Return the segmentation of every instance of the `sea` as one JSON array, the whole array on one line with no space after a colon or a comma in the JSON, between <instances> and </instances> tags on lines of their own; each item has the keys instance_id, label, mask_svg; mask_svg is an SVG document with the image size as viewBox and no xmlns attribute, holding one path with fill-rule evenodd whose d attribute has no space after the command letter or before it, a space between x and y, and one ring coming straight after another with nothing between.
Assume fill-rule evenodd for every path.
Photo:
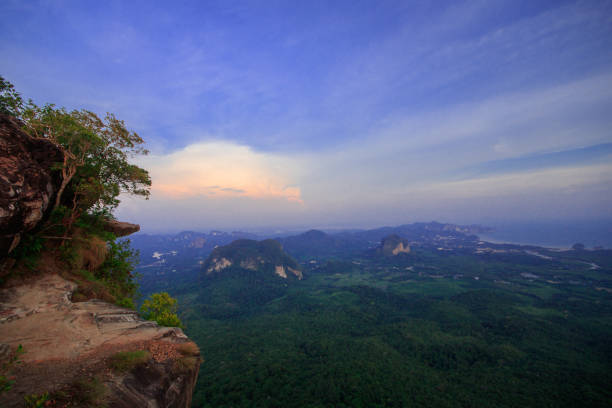
<instances>
[{"instance_id":1,"label":"sea","mask_svg":"<svg viewBox=\"0 0 612 408\"><path fill-rule=\"evenodd\" d=\"M522 222L489 222L484 225L495 229L491 232L478 235L481 240L497 243L509 243L527 245L533 245L563 249L568 248L577 243L582 243L586 248L602 247L608 249L612 249L612 220L590 220L586 221L544 221Z\"/></svg>"}]
</instances>

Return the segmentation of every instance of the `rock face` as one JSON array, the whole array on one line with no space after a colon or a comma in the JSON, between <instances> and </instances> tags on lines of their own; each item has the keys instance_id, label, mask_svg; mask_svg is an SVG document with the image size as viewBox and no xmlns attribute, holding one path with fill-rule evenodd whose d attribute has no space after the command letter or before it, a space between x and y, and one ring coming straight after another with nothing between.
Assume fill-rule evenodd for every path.
<instances>
[{"instance_id":1,"label":"rock face","mask_svg":"<svg viewBox=\"0 0 612 408\"><path fill-rule=\"evenodd\" d=\"M23 233L33 229L42 220L47 216L51 208L61 181L60 171L51 170L55 164L63 161L63 154L60 149L47 140L37 139L31 137L22 131L16 119L0 113L0 257L4 256L16 247Z\"/></svg>"},{"instance_id":2,"label":"rock face","mask_svg":"<svg viewBox=\"0 0 612 408\"><path fill-rule=\"evenodd\" d=\"M52 395L85 378L97 377L106 391L105 401L109 407L189 407L199 368L200 358L197 346L188 339L179 328L160 327L154 322L142 320L135 311L118 307L105 302L95 300L73 303L70 296L77 286L57 275L46 275L32 283L0 291L0 349L15 349L21 344L25 352L20 358L21 362L11 373L17 379L12 389L3 395L3 407L22 407L25 395L48 392ZM109 363L118 352L148 350L148 359L127 372L117 372L111 369Z\"/></svg>"},{"instance_id":3,"label":"rock face","mask_svg":"<svg viewBox=\"0 0 612 408\"><path fill-rule=\"evenodd\" d=\"M393 234L383 238L380 250L384 256L396 256L403 253L410 253L410 248L407 242L397 235Z\"/></svg>"}]
</instances>

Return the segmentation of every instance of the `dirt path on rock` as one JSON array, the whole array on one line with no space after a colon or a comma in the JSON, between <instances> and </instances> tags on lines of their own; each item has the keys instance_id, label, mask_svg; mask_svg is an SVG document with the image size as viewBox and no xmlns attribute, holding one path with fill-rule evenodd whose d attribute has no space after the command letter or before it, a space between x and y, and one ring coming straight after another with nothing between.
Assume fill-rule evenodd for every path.
<instances>
[{"instance_id":1,"label":"dirt path on rock","mask_svg":"<svg viewBox=\"0 0 612 408\"><path fill-rule=\"evenodd\" d=\"M70 299L76 285L52 273L30 283L0 291L0 342L15 350L21 345L24 351L11 373L16 381L11 390L0 397L0 406L23 407L24 396L55 390L76 380L96 377L103 382L109 381L113 375L109 368L108 358L120 351L148 350L157 363L170 359L176 359L179 355L176 349L177 344L187 341L187 338L179 328L159 327L156 323L143 320L135 311L118 307L105 302L95 300L73 303Z\"/></svg>"}]
</instances>

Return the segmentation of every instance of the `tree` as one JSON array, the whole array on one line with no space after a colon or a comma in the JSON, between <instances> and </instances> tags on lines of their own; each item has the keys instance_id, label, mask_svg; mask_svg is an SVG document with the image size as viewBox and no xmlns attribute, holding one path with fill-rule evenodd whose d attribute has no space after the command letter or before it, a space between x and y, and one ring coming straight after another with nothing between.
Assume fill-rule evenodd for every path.
<instances>
[{"instance_id":1,"label":"tree","mask_svg":"<svg viewBox=\"0 0 612 408\"><path fill-rule=\"evenodd\" d=\"M136 155L149 153L141 146L145 143L138 134L128 129L123 121L108 112L102 120L96 113L84 109L71 111L51 104L38 106L31 100L25 101L12 84L0 76L0 114L13 116L25 132L34 138L45 139L57 146L63 152L63 160L55 165L62 177L58 187L50 216L47 221L31 234L38 234L40 239L60 239L59 256L78 272L79 279L83 278L80 269L84 254L92 248L101 253L99 242L103 240L106 245L105 259L92 276L86 278L98 285L102 285L107 293L120 305L133 307L133 298L136 294L137 286L132 270L137 258L136 253L129 248L129 242L116 240L114 235L106 231L107 222L119 202L119 197L122 192L149 198L151 181L147 171L129 162ZM26 237L21 244L26 251L32 251Z\"/></svg>"},{"instance_id":2,"label":"tree","mask_svg":"<svg viewBox=\"0 0 612 408\"><path fill-rule=\"evenodd\" d=\"M0 76L0 113L7 114L13 116L18 116L23 108L23 101L19 93L15 89L13 85Z\"/></svg>"},{"instance_id":3,"label":"tree","mask_svg":"<svg viewBox=\"0 0 612 408\"><path fill-rule=\"evenodd\" d=\"M142 305L140 311L141 315L146 319L155 321L162 326L177 327L183 327L181 322L177 314L177 300L173 298L166 292L159 292L151 295L149 299L145 300Z\"/></svg>"},{"instance_id":4,"label":"tree","mask_svg":"<svg viewBox=\"0 0 612 408\"><path fill-rule=\"evenodd\" d=\"M26 132L34 137L48 140L60 148L64 154L63 163L57 164L63 178L53 207L57 210L61 205L67 209L64 224L68 233L76 220L86 211L110 214L119 203L118 197L122 192L149 198L151 181L147 171L130 163L129 159L140 154L145 155L149 152L141 146L145 142L138 134L127 129L125 123L108 112L103 120L95 113L84 109L68 111L64 108L58 108L52 104L38 106L31 99L24 103L21 96L10 83L0 76L0 112L14 116L21 121Z\"/></svg>"}]
</instances>

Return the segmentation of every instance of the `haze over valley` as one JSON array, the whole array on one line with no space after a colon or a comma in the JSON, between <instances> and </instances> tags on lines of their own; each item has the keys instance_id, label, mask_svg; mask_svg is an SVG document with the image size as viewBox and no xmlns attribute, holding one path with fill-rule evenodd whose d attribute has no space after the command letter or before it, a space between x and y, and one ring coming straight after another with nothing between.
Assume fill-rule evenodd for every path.
<instances>
[{"instance_id":1,"label":"haze over valley","mask_svg":"<svg viewBox=\"0 0 612 408\"><path fill-rule=\"evenodd\" d=\"M612 391L612 0L309 1L205 0L168 1L6 0L0 2L0 335L0 407L158 407L162 408L279 407L610 407Z\"/></svg>"}]
</instances>

